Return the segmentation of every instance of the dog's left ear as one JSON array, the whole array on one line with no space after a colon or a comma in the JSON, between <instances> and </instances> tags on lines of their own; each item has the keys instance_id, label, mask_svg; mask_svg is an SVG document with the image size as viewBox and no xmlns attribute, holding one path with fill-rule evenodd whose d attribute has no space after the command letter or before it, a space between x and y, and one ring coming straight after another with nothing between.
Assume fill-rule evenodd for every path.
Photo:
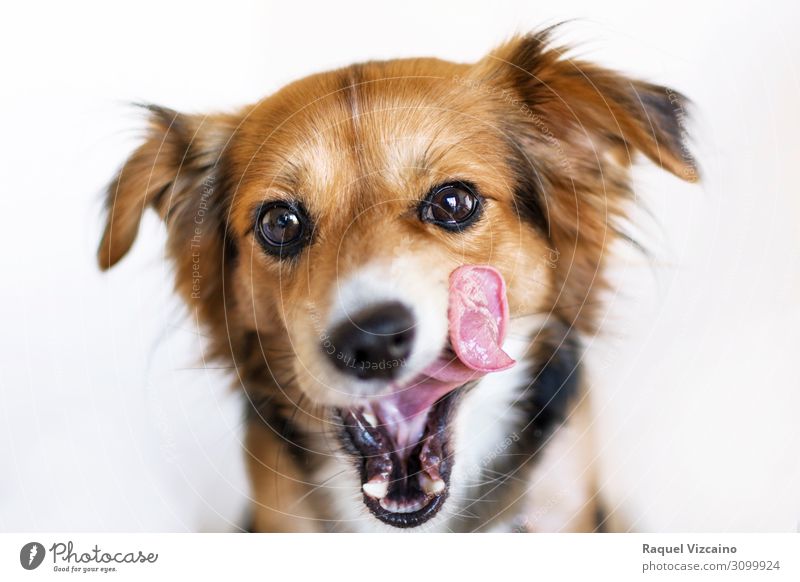
<instances>
[{"instance_id":1,"label":"dog's left ear","mask_svg":"<svg viewBox=\"0 0 800 582\"><path fill-rule=\"evenodd\" d=\"M552 28L535 34L514 38L479 62L474 73L481 81L502 87L507 101L518 109L533 127L533 134L539 137L544 133L572 147L565 155L582 153L576 145L582 143L596 155L611 154L620 164L629 165L636 150L641 152L656 164L683 179L692 182L699 180L698 169L686 143L685 122L688 114L689 102L685 96L669 88L633 79L589 62L567 58L565 49L551 45Z\"/></svg>"}]
</instances>

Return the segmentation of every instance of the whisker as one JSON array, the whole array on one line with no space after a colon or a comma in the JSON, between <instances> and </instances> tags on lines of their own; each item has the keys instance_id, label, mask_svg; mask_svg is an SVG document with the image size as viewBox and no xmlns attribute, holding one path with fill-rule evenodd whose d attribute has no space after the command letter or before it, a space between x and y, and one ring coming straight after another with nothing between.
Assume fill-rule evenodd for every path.
<instances>
[{"instance_id":1,"label":"whisker","mask_svg":"<svg viewBox=\"0 0 800 582\"><path fill-rule=\"evenodd\" d=\"M467 510L463 508L457 510L452 508L449 512L450 515L467 519L476 519L480 516Z\"/></svg>"},{"instance_id":2,"label":"whisker","mask_svg":"<svg viewBox=\"0 0 800 582\"><path fill-rule=\"evenodd\" d=\"M321 483L315 486L295 501L288 509L290 511L294 509L301 503L311 495L315 492L329 483L329 482L343 474L346 470L345 468L326 479Z\"/></svg>"}]
</instances>

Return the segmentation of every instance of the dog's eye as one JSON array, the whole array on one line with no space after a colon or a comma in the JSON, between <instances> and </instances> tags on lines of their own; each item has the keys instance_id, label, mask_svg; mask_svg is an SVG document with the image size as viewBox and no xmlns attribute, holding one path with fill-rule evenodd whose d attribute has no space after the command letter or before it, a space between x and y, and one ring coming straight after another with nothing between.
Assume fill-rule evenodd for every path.
<instances>
[{"instance_id":1,"label":"dog's eye","mask_svg":"<svg viewBox=\"0 0 800 582\"><path fill-rule=\"evenodd\" d=\"M272 254L280 256L291 256L300 250L308 238L309 231L307 218L304 211L300 208L287 202L273 202L267 204L260 210L257 221L257 232L264 248Z\"/></svg>"},{"instance_id":2,"label":"dog's eye","mask_svg":"<svg viewBox=\"0 0 800 582\"><path fill-rule=\"evenodd\" d=\"M435 188L422 203L420 207L420 217L423 221L432 223L449 230L462 230L474 222L479 215L481 207L481 200L471 187L462 183L451 183Z\"/></svg>"}]
</instances>

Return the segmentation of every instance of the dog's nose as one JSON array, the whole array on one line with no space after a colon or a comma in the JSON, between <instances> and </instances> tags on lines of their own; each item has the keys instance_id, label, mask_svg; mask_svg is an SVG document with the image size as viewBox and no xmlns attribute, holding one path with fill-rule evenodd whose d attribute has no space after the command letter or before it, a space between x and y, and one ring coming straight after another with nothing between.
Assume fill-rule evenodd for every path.
<instances>
[{"instance_id":1,"label":"dog's nose","mask_svg":"<svg viewBox=\"0 0 800 582\"><path fill-rule=\"evenodd\" d=\"M336 367L344 373L362 379L390 379L398 376L411 352L414 338L414 317L410 310L399 302L389 302L366 308L334 328L330 335L330 342L333 348L325 350Z\"/></svg>"}]
</instances>

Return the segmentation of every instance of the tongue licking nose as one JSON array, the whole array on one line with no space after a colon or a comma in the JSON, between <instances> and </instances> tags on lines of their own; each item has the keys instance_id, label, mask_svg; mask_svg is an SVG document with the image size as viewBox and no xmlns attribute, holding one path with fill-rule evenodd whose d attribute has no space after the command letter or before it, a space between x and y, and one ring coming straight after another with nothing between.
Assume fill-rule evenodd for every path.
<instances>
[{"instance_id":1,"label":"tongue licking nose","mask_svg":"<svg viewBox=\"0 0 800 582\"><path fill-rule=\"evenodd\" d=\"M449 314L450 340L458 359L467 367L473 370L486 373L507 369L515 363L501 348L508 321L508 307L504 280L497 270L488 266L464 266L455 270L450 277Z\"/></svg>"}]
</instances>

